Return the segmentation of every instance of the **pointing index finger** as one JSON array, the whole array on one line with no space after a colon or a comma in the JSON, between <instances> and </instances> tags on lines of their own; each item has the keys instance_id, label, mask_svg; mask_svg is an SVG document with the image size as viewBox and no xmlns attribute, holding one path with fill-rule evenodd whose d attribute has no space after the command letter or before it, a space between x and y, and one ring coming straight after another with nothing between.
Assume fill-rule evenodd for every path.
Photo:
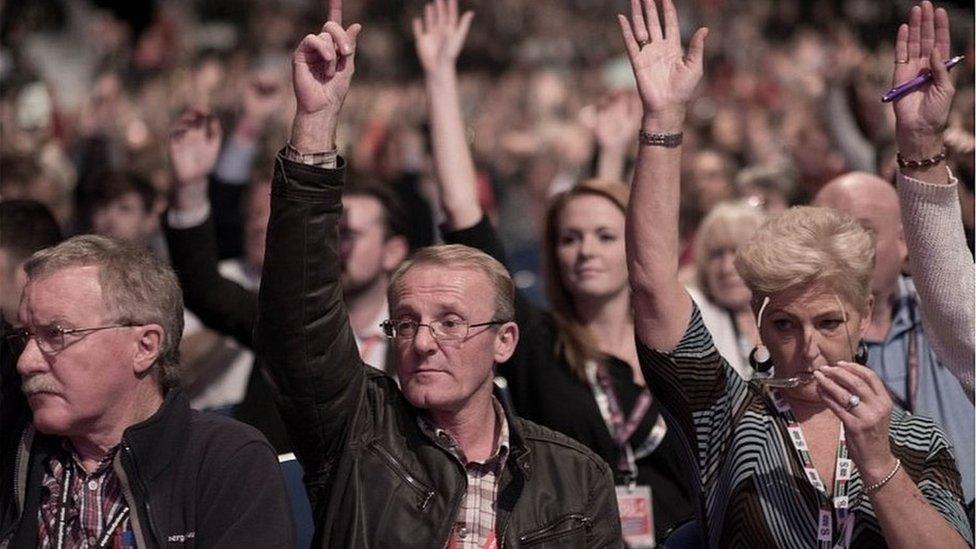
<instances>
[{"instance_id":1,"label":"pointing index finger","mask_svg":"<svg viewBox=\"0 0 976 549\"><path fill-rule=\"evenodd\" d=\"M342 0L329 0L329 16L328 20L335 22L341 26L342 24Z\"/></svg>"}]
</instances>

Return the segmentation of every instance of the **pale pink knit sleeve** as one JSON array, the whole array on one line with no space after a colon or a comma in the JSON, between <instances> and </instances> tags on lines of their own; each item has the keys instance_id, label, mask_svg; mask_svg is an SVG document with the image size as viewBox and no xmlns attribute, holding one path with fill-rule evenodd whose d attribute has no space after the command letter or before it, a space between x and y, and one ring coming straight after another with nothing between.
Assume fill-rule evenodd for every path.
<instances>
[{"instance_id":1,"label":"pale pink knit sleeve","mask_svg":"<svg viewBox=\"0 0 976 549\"><path fill-rule=\"evenodd\" d=\"M926 326L926 336L934 348L941 363L953 373L962 385L970 400L974 400L974 342L976 330L975 324L976 283L973 258L966 244L956 181L953 177L949 185L927 183L899 174L897 180L905 237L909 252L909 261Z\"/></svg>"}]
</instances>

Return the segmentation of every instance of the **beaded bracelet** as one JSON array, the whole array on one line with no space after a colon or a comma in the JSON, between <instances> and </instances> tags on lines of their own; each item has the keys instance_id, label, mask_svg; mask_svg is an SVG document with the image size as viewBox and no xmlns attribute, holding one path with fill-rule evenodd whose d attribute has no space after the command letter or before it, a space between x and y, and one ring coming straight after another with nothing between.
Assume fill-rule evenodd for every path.
<instances>
[{"instance_id":1,"label":"beaded bracelet","mask_svg":"<svg viewBox=\"0 0 976 549\"><path fill-rule=\"evenodd\" d=\"M947 151L944 147L941 152L935 156L929 158L918 160L911 160L903 157L899 151L896 156L897 162L900 168L905 169L918 169L931 167L943 161L947 158Z\"/></svg>"},{"instance_id":2,"label":"beaded bracelet","mask_svg":"<svg viewBox=\"0 0 976 549\"><path fill-rule=\"evenodd\" d=\"M644 130L640 130L639 135L639 141L641 145L648 146L660 146L669 148L673 148L682 144L683 138L683 132L673 133L650 133Z\"/></svg>"},{"instance_id":3,"label":"beaded bracelet","mask_svg":"<svg viewBox=\"0 0 976 549\"><path fill-rule=\"evenodd\" d=\"M894 467L882 480L864 488L862 493L869 495L874 492L880 489L892 479L900 468L901 466L901 462L900 458L898 458Z\"/></svg>"}]
</instances>

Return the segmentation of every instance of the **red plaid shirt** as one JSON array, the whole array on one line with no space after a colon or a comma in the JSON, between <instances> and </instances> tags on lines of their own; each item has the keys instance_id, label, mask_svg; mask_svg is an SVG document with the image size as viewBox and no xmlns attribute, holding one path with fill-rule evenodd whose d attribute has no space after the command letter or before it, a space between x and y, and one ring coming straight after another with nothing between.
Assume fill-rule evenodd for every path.
<instances>
[{"instance_id":1,"label":"red plaid shirt","mask_svg":"<svg viewBox=\"0 0 976 549\"><path fill-rule=\"evenodd\" d=\"M459 512L448 547L460 549L482 549L486 547L497 547L495 536L496 503L499 478L509 452L509 427L503 409L496 399L492 398L492 402L496 415L496 431L495 452L483 462L468 461L463 450L451 434L446 431L432 427L436 435L444 440L464 466L467 474L467 491Z\"/></svg>"},{"instance_id":2,"label":"red plaid shirt","mask_svg":"<svg viewBox=\"0 0 976 549\"><path fill-rule=\"evenodd\" d=\"M46 463L38 515L38 547L56 547L59 534L59 513L63 492L67 488L63 547L99 547L103 536L108 534L105 547L121 548L127 546L124 542L130 528L127 503L123 494L121 484L112 466L117 447L99 462L94 472L87 473L69 445L65 443L64 451L51 456ZM68 486L64 486L66 479Z\"/></svg>"}]
</instances>

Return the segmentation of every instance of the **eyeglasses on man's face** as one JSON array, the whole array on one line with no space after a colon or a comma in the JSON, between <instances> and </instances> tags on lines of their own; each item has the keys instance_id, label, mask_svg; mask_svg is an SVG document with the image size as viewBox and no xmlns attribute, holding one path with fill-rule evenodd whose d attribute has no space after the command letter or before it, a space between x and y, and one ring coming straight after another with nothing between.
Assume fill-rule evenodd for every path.
<instances>
[{"instance_id":1,"label":"eyeglasses on man's face","mask_svg":"<svg viewBox=\"0 0 976 549\"><path fill-rule=\"evenodd\" d=\"M73 328L67 329L55 324L50 324L41 326L17 328L9 331L4 335L15 351L20 352L25 349L31 338L35 339L41 351L48 353L56 353L62 351L72 340L66 336L82 334L103 330L137 326L137 324L129 323L119 323L109 325L86 328Z\"/></svg>"},{"instance_id":2,"label":"eyeglasses on man's face","mask_svg":"<svg viewBox=\"0 0 976 549\"><path fill-rule=\"evenodd\" d=\"M469 324L466 320L458 318L444 318L446 319L433 320L428 323L421 323L413 319L387 320L379 324L387 338L404 341L411 340L416 336L420 327L427 327L430 331L433 338L439 341L454 341L467 339L471 328L503 324L510 321L497 319L481 323Z\"/></svg>"}]
</instances>

